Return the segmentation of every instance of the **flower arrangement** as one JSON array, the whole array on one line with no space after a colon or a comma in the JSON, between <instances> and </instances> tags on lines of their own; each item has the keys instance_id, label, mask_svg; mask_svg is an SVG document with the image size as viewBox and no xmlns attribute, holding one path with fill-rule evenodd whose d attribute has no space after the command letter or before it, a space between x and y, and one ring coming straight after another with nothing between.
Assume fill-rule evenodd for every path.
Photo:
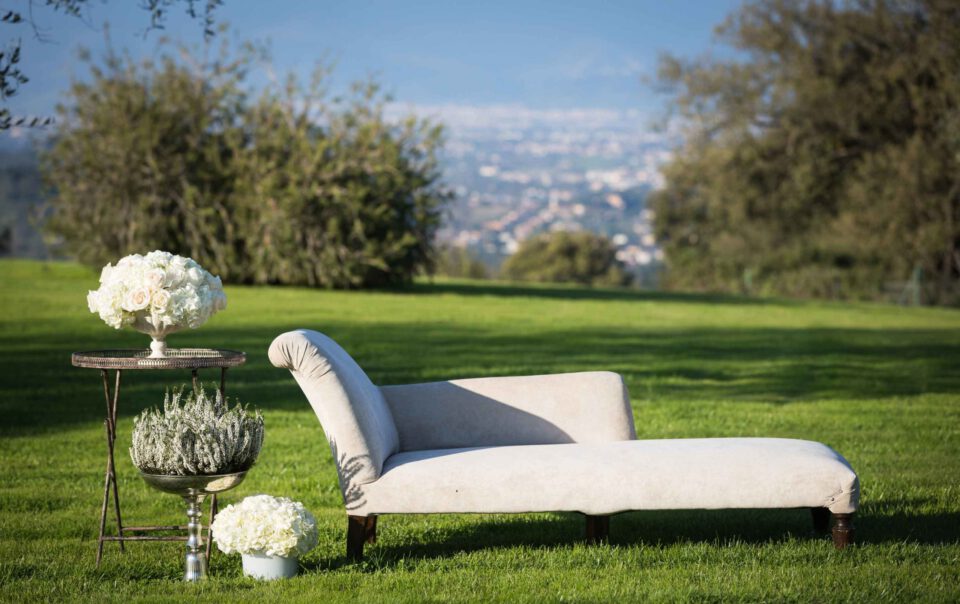
<instances>
[{"instance_id":1,"label":"flower arrangement","mask_svg":"<svg viewBox=\"0 0 960 604\"><path fill-rule=\"evenodd\" d=\"M286 498L279 498L268 495L249 496L237 504L228 506L219 512L213 522L211 528L218 547L223 553L259 554L269 556L298 557L307 553L317 545L318 535L315 517L300 503Z\"/></svg>"},{"instance_id":2,"label":"flower arrangement","mask_svg":"<svg viewBox=\"0 0 960 604\"><path fill-rule=\"evenodd\" d=\"M88 292L87 300L90 311L99 315L104 322L117 330L128 325L150 335L161 344L166 335L186 327L197 329L214 314L227 306L220 278L212 275L192 259L157 250L144 256L137 254L124 257L114 266L108 264L102 269L99 289ZM163 356L164 345L154 346L154 356Z\"/></svg>"},{"instance_id":3,"label":"flower arrangement","mask_svg":"<svg viewBox=\"0 0 960 604\"><path fill-rule=\"evenodd\" d=\"M259 411L251 414L239 404L231 409L219 390L214 398L208 397L202 387L185 398L183 389L166 393L162 412L158 409L148 409L135 418L132 443L130 454L133 462L143 473L175 475L210 475L246 471L255 463L262 446L264 435L264 420Z\"/></svg>"}]
</instances>

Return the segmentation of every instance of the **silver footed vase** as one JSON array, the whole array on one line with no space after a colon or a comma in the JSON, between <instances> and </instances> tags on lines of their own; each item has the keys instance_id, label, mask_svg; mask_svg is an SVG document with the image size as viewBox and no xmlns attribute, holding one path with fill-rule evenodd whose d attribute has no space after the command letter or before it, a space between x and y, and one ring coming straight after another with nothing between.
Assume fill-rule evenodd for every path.
<instances>
[{"instance_id":1,"label":"silver footed vase","mask_svg":"<svg viewBox=\"0 0 960 604\"><path fill-rule=\"evenodd\" d=\"M167 349L166 338L169 334L174 333L182 329L181 325L170 325L162 323L155 323L154 318L148 315L142 315L137 317L132 326L136 331L150 336L152 340L150 347L151 353L148 358L167 358Z\"/></svg>"},{"instance_id":2,"label":"silver footed vase","mask_svg":"<svg viewBox=\"0 0 960 604\"><path fill-rule=\"evenodd\" d=\"M188 476L140 473L142 477L148 485L161 491L180 496L186 501L188 522L187 527L188 532L186 546L184 580L190 582L199 581L207 577L207 561L204 553L203 544L201 516L201 506L206 495L224 492L237 486L244 480L247 471L228 474Z\"/></svg>"}]
</instances>

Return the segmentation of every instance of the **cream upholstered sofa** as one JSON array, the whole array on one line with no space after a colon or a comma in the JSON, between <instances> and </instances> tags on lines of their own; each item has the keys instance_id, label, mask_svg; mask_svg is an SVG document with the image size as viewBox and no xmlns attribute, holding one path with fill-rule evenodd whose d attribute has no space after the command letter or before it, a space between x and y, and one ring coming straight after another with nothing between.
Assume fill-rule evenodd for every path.
<instances>
[{"instance_id":1,"label":"cream upholstered sofa","mask_svg":"<svg viewBox=\"0 0 960 604\"><path fill-rule=\"evenodd\" d=\"M637 440L627 390L620 376L607 371L519 377L481 378L396 386L377 386L335 341L316 331L298 330L279 335L270 346L269 357L273 365L290 370L318 416L333 452L348 517L348 557L361 558L364 543L376 540L376 515L410 513L512 513L558 511L580 512L587 516L587 541L606 539L611 514L633 510L750 508L811 508L816 529L826 532L832 512L834 544L840 548L853 541L852 517L858 506L858 477L845 459L823 443L773 438L732 438Z\"/></svg>"}]
</instances>

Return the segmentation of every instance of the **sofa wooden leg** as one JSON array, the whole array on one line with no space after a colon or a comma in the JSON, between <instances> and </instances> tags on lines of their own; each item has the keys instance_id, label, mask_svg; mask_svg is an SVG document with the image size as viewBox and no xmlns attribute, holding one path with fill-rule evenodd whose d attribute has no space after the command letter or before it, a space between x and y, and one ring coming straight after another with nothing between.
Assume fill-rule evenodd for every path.
<instances>
[{"instance_id":1,"label":"sofa wooden leg","mask_svg":"<svg viewBox=\"0 0 960 604\"><path fill-rule=\"evenodd\" d=\"M828 533L830 529L830 522L831 512L826 508L816 507L811 509L811 513L813 522L814 532L819 535L824 535Z\"/></svg>"},{"instance_id":2,"label":"sofa wooden leg","mask_svg":"<svg viewBox=\"0 0 960 604\"><path fill-rule=\"evenodd\" d=\"M347 546L347 557L353 561L360 561L363 557L364 543L376 543L376 516L356 516L348 515Z\"/></svg>"},{"instance_id":3,"label":"sofa wooden leg","mask_svg":"<svg viewBox=\"0 0 960 604\"><path fill-rule=\"evenodd\" d=\"M842 549L849 545L853 545L855 533L853 523L853 514L833 514L834 522L832 532L832 536L834 544L837 549Z\"/></svg>"},{"instance_id":4,"label":"sofa wooden leg","mask_svg":"<svg viewBox=\"0 0 960 604\"><path fill-rule=\"evenodd\" d=\"M589 544L596 544L602 542L607 541L609 536L609 516L605 515L597 516L585 515L586 523L586 542Z\"/></svg>"}]
</instances>

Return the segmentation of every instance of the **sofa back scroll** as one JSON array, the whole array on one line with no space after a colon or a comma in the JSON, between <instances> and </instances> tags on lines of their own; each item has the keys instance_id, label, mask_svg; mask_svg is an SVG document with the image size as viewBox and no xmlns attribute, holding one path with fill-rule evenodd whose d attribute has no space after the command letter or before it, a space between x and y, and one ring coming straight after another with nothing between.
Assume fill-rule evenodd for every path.
<instances>
[{"instance_id":1,"label":"sofa back scroll","mask_svg":"<svg viewBox=\"0 0 960 604\"><path fill-rule=\"evenodd\" d=\"M297 330L282 334L275 339L269 348L269 358L274 366L289 369L308 399L323 428L332 450L342 488L345 494L348 486L364 484L375 481L381 474L385 460L399 449L399 437L390 411L380 391L344 349L324 334L309 330Z\"/></svg>"}]
</instances>

